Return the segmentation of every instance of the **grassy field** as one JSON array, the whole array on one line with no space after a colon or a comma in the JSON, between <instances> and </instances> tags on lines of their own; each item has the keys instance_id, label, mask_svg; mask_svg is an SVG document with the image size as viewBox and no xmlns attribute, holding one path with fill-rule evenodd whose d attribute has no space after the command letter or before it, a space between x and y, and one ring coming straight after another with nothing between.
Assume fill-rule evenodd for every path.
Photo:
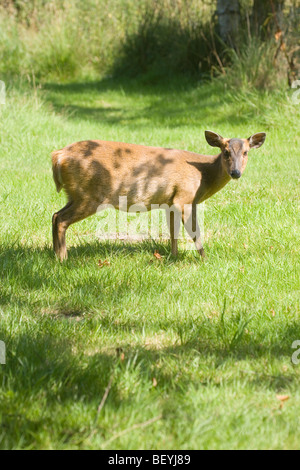
<instances>
[{"instance_id":1,"label":"grassy field","mask_svg":"<svg viewBox=\"0 0 300 470\"><path fill-rule=\"evenodd\" d=\"M41 87L8 84L6 105L0 105L0 202L1 206L0 233L0 339L6 343L6 365L0 365L0 445L2 449L96 449L242 449L299 449L300 366L291 362L293 340L300 340L299 263L299 128L300 106L291 103L291 93L226 92L218 81L206 85L179 78L168 83L149 86L145 79L129 83L110 79L94 82L64 84L46 83ZM256 132L267 131L267 140L263 147L250 153L247 169L241 180L232 182L205 204L205 248L209 259L203 264L194 251L180 249L178 260L171 257L168 244L152 241L135 244L97 240L95 233L100 220L96 216L70 227L67 236L69 259L62 265L55 260L51 245L51 216L64 205L65 195L56 193L51 173L50 152L74 141L97 138L188 149L200 153L214 153L204 139L204 129L211 129L227 137L247 137ZM152 255L156 249L162 256L161 261ZM99 266L99 259L108 261L107 265ZM279 400L284 394L289 400Z\"/></svg>"}]
</instances>

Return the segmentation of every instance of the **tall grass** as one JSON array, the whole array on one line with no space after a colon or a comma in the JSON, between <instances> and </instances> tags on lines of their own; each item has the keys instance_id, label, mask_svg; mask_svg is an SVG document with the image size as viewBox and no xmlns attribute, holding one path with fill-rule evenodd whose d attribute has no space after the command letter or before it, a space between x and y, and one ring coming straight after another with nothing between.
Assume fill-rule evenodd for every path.
<instances>
[{"instance_id":1,"label":"tall grass","mask_svg":"<svg viewBox=\"0 0 300 470\"><path fill-rule=\"evenodd\" d=\"M227 86L233 89L239 89L243 90L251 88L266 90L273 90L287 85L287 71L286 64L283 57L279 57L279 62L276 64L274 59L277 47L275 42L266 42L262 41L256 37L247 39L238 50L231 49L227 49L226 52L229 59L229 64L221 75Z\"/></svg>"},{"instance_id":2,"label":"tall grass","mask_svg":"<svg viewBox=\"0 0 300 470\"><path fill-rule=\"evenodd\" d=\"M144 12L140 17L137 27L132 31L126 32L125 39L121 42L119 52L113 67L113 73L134 76L150 72L166 75L170 73L209 73L213 66L217 64L216 57L222 44L217 39L215 32L215 25L212 17L214 9L212 3L208 5L204 2L195 2L163 0L145 3Z\"/></svg>"},{"instance_id":3,"label":"tall grass","mask_svg":"<svg viewBox=\"0 0 300 470\"><path fill-rule=\"evenodd\" d=\"M143 0L137 6L133 0L125 0L115 1L108 4L103 0L73 0L51 0L47 2L36 0L34 10L31 2L18 2L21 6L19 12L13 5L9 8L0 8L0 74L5 75L24 75L32 74L41 79L46 79L58 80L97 75L107 73L114 60L118 46L126 29L134 28Z\"/></svg>"},{"instance_id":4,"label":"tall grass","mask_svg":"<svg viewBox=\"0 0 300 470\"><path fill-rule=\"evenodd\" d=\"M115 0L108 3L104 0L56 0L31 2L24 0L6 0L0 9L0 76L34 76L41 80L57 81L99 77L107 74L133 76L144 74L164 76L176 73L196 74L201 77L221 74L227 77L228 83L231 87L250 85L257 88L276 88L279 82L286 82L288 54L273 36L267 43L253 36L249 27L235 50L227 48L217 35L217 18L215 14L216 2L209 2L205 0L139 0ZM299 38L299 22L289 20L291 44L286 41L283 45L293 49ZM249 18L250 4L247 0L243 4ZM296 64L288 64L296 69Z\"/></svg>"}]
</instances>

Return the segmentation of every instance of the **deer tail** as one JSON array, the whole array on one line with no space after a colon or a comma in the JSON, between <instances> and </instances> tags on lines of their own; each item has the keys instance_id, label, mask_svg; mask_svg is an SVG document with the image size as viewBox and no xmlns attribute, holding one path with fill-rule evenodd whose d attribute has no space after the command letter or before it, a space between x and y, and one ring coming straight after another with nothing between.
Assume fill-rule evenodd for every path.
<instances>
[{"instance_id":1,"label":"deer tail","mask_svg":"<svg viewBox=\"0 0 300 470\"><path fill-rule=\"evenodd\" d=\"M53 178L56 186L57 192L60 192L63 186L62 177L61 178L60 159L61 153L60 151L56 151L52 153L52 164Z\"/></svg>"}]
</instances>

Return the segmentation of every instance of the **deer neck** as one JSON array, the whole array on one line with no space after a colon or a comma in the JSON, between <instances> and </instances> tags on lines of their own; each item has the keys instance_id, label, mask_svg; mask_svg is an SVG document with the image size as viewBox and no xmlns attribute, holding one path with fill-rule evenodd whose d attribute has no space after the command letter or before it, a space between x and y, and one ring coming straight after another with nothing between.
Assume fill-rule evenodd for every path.
<instances>
[{"instance_id":1,"label":"deer neck","mask_svg":"<svg viewBox=\"0 0 300 470\"><path fill-rule=\"evenodd\" d=\"M211 162L205 166L202 172L201 182L200 189L200 193L198 199L198 203L202 202L220 190L229 182L231 178L228 174L222 163L222 158L220 154L213 157Z\"/></svg>"}]
</instances>

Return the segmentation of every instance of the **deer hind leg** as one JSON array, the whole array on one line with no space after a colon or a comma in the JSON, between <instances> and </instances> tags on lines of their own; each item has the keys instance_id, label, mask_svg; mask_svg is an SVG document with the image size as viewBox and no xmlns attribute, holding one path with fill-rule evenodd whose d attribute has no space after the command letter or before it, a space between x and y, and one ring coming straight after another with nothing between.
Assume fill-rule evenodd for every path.
<instances>
[{"instance_id":1,"label":"deer hind leg","mask_svg":"<svg viewBox=\"0 0 300 470\"><path fill-rule=\"evenodd\" d=\"M166 216L168 227L170 232L171 250L173 256L177 256L178 254L178 239L180 228L180 214L177 210L173 208L170 208L166 210Z\"/></svg>"},{"instance_id":2,"label":"deer hind leg","mask_svg":"<svg viewBox=\"0 0 300 470\"><path fill-rule=\"evenodd\" d=\"M58 212L53 214L52 221L52 227L53 245L54 251L59 258L60 258L61 248L61 241L59 235L59 227L61 216L73 203L71 200L68 204L59 211Z\"/></svg>"},{"instance_id":3,"label":"deer hind leg","mask_svg":"<svg viewBox=\"0 0 300 470\"><path fill-rule=\"evenodd\" d=\"M200 234L200 230L199 225L197 219L197 207L194 203L190 205L185 205L182 214L182 221L186 230L194 242L197 250L201 257L204 258L206 257L203 247Z\"/></svg>"},{"instance_id":4,"label":"deer hind leg","mask_svg":"<svg viewBox=\"0 0 300 470\"><path fill-rule=\"evenodd\" d=\"M59 211L53 215L52 222L53 243L53 247L55 252L57 256L60 261L67 259L67 253L65 237L66 231L68 227L72 224L77 222L93 214L96 212L96 205L89 205L79 202L70 201L68 204Z\"/></svg>"}]
</instances>

